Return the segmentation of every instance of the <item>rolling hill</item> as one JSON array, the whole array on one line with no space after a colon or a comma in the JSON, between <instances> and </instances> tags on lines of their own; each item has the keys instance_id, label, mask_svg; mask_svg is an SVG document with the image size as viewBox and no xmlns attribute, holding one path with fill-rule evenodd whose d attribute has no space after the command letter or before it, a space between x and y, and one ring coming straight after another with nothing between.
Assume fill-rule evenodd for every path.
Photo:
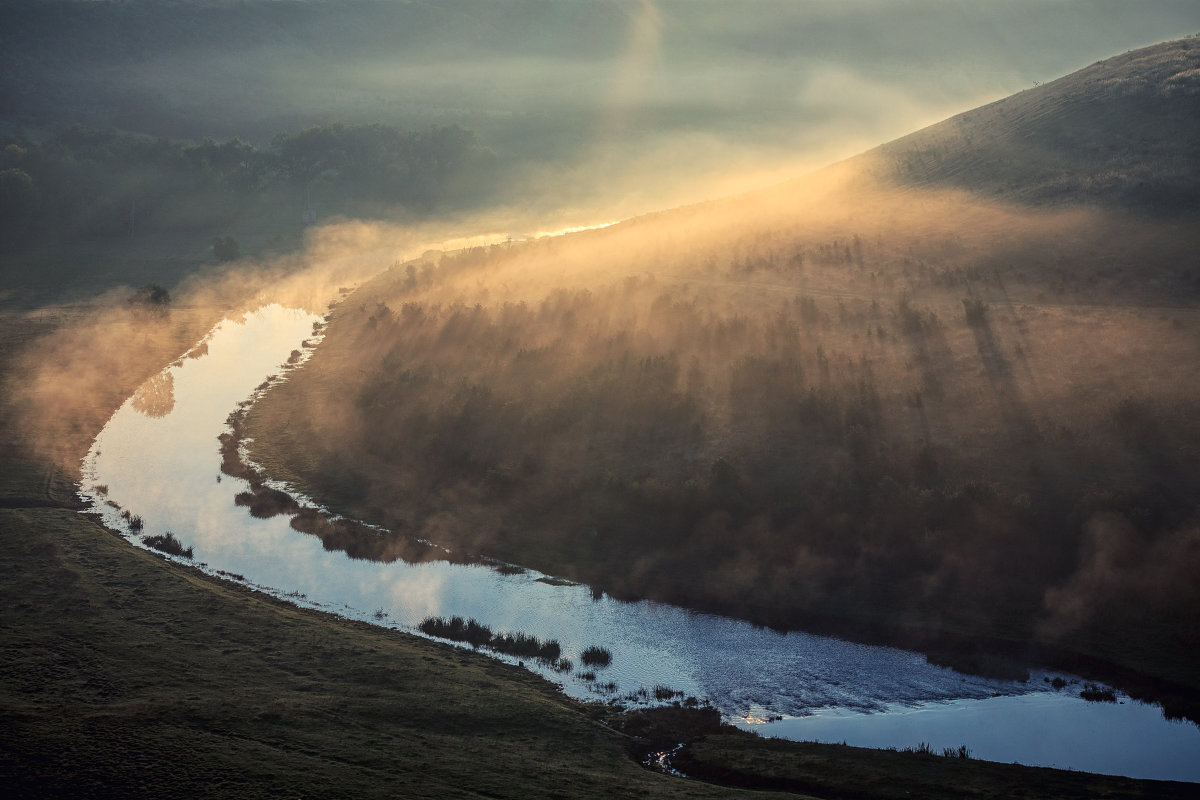
<instances>
[{"instance_id":1,"label":"rolling hill","mask_svg":"<svg viewBox=\"0 0 1200 800\"><path fill-rule=\"evenodd\" d=\"M865 155L884 162L875 176L906 187L962 189L991 199L1042 206L1094 204L1121 210L1178 218L1193 215L1200 209L1200 112L1200 38L1187 38L1125 53L991 104L967 112L887 144Z\"/></svg>"}]
</instances>

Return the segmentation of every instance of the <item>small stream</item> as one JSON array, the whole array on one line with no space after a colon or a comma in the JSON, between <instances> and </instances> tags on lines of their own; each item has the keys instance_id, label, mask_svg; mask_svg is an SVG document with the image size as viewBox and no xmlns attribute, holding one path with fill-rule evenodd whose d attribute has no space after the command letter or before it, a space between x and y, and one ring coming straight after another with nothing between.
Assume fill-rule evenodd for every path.
<instances>
[{"instance_id":1,"label":"small stream","mask_svg":"<svg viewBox=\"0 0 1200 800\"><path fill-rule=\"evenodd\" d=\"M427 616L472 616L495 631L520 632L558 641L573 666L565 672L529 659L523 665L557 683L572 697L644 702L666 688L711 704L737 725L771 736L903 748L927 742L938 751L967 745L974 757L1132 776L1200 782L1200 727L1163 719L1159 708L1135 702L1089 703L1078 698L1078 682L1055 691L1047 681L1059 675L1036 673L1027 683L986 679L931 665L920 654L796 632L781 634L736 620L653 602L624 603L593 595L587 586L561 583L531 569L507 575L486 566L435 561L417 564L372 562L325 550L317 538L292 530L287 517L256 519L232 500L247 482L220 474L219 437L229 416L312 335L318 316L274 304L217 325L192 352L149 381L115 413L98 436L84 464L84 494L107 524L136 542L169 532L193 551L193 561L207 571L235 579L306 606L410 632ZM611 666L584 669L578 656L592 644L612 651Z\"/></svg>"}]
</instances>

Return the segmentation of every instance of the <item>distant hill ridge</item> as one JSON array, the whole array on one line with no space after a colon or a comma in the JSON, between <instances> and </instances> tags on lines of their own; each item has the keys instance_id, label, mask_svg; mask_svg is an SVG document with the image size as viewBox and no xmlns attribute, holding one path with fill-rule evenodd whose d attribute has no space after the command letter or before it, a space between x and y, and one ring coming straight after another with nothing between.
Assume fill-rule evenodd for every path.
<instances>
[{"instance_id":1,"label":"distant hill ridge","mask_svg":"<svg viewBox=\"0 0 1200 800\"><path fill-rule=\"evenodd\" d=\"M1200 37L1191 37L1135 50L1099 62L1071 74L964 113L868 151L850 163L879 159L870 169L876 177L908 187L955 188L1006 201L1035 205L1082 203L1119 207L1157 216L1178 216L1200 212Z\"/></svg>"}]
</instances>

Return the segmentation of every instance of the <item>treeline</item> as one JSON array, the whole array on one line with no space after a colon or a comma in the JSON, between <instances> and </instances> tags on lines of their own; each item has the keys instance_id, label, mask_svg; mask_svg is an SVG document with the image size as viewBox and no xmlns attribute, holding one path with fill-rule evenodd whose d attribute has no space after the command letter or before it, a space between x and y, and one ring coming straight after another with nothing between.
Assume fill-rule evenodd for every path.
<instances>
[{"instance_id":1,"label":"treeline","mask_svg":"<svg viewBox=\"0 0 1200 800\"><path fill-rule=\"evenodd\" d=\"M0 239L10 249L42 240L135 235L147 231L220 231L234 222L286 211L298 227L306 203L324 215L390 210L420 215L442 207L483 202L492 186L491 158L472 132L454 126L407 132L389 126L330 124L276 135L265 148L241 140L188 142L75 125L41 141L13 135L0 136Z\"/></svg>"}]
</instances>

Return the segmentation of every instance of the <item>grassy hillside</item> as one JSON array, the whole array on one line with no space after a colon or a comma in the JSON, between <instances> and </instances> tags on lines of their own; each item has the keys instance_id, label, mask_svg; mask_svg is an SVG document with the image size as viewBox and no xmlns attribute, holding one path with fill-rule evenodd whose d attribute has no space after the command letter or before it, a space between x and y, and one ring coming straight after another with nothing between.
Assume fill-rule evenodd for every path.
<instances>
[{"instance_id":1,"label":"grassy hillside","mask_svg":"<svg viewBox=\"0 0 1200 800\"><path fill-rule=\"evenodd\" d=\"M1193 220L1200 209L1200 116L1195 110L1200 101L1200 36L1132 51L1100 62L1072 74L965 113L885 145L864 156L884 161L876 175L904 186L958 188L988 197L1041 206L1088 204L1107 206L1125 211Z\"/></svg>"},{"instance_id":2,"label":"grassy hillside","mask_svg":"<svg viewBox=\"0 0 1200 800\"><path fill-rule=\"evenodd\" d=\"M663 214L557 240L472 251L398 266L361 289L332 316L326 342L304 369L254 408L248 423L258 460L342 510L443 544L559 573L622 597L651 597L785 627L813 627L916 646L967 667L995 668L988 651L1071 663L1090 658L1192 694L1200 601L1190 577L1200 565L1200 533L1193 482L1200 450L1195 377L1181 366L1197 362L1195 227L1182 219L1147 218L1140 206L1001 204L970 193L872 183L873 157L764 193ZM1196 57L1188 41L1132 57L1123 73L1132 85L1156 79L1138 65ZM1121 139L1146 121L1116 113L1094 116L1098 142ZM1164 175L1194 144L1183 139L1144 158L1146 174ZM1044 129L1070 104L1043 93ZM1194 121L1197 105L1177 94L1169 112ZM1066 98L1075 79L1056 84Z\"/></svg>"}]
</instances>

